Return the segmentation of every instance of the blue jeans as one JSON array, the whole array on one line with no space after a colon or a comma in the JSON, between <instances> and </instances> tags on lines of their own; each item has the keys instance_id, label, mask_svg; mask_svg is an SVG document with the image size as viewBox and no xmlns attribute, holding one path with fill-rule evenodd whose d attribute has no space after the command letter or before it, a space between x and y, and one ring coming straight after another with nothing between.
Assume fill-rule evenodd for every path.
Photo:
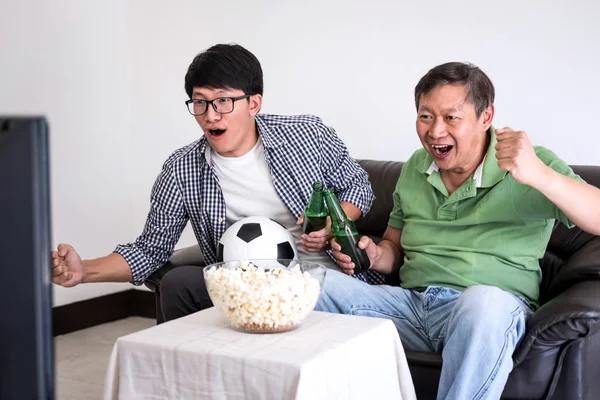
<instances>
[{"instance_id":1,"label":"blue jeans","mask_svg":"<svg viewBox=\"0 0 600 400\"><path fill-rule=\"evenodd\" d=\"M422 292L384 285L369 285L335 270L328 270L324 281L321 295L315 309L321 311L391 319L396 326L405 350L441 352L443 364L437 399L499 399L513 366L512 355L525 332L526 319L533 313L524 300L493 286L478 285L467 288L464 292L442 287L430 287Z\"/></svg>"}]
</instances>

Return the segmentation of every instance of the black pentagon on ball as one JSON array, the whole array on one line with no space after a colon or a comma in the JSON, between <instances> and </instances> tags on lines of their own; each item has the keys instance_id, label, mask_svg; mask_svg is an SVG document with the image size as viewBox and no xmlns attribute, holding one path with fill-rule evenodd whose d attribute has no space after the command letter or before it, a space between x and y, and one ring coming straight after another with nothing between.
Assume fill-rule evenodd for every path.
<instances>
[{"instance_id":1,"label":"black pentagon on ball","mask_svg":"<svg viewBox=\"0 0 600 400\"><path fill-rule=\"evenodd\" d=\"M222 243L218 243L217 252L217 262L223 262L223 259L224 247Z\"/></svg>"},{"instance_id":2,"label":"black pentagon on ball","mask_svg":"<svg viewBox=\"0 0 600 400\"><path fill-rule=\"evenodd\" d=\"M248 243L262 235L261 227L259 223L247 223L242 225L237 233L237 237L244 241Z\"/></svg>"},{"instance_id":3,"label":"black pentagon on ball","mask_svg":"<svg viewBox=\"0 0 600 400\"><path fill-rule=\"evenodd\" d=\"M277 259L293 259L295 255L291 244L287 241L280 243L277 246Z\"/></svg>"}]
</instances>

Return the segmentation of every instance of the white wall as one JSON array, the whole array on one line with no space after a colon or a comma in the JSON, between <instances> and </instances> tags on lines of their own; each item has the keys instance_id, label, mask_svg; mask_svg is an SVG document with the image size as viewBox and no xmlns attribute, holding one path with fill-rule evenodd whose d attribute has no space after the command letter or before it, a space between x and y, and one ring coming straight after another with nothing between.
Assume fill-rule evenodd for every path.
<instances>
[{"instance_id":1,"label":"white wall","mask_svg":"<svg viewBox=\"0 0 600 400\"><path fill-rule=\"evenodd\" d=\"M490 75L497 88L496 125L526 130L534 143L549 147L570 163L600 165L600 137L595 130L595 113L600 107L600 80L596 79L600 56L600 3L593 0L565 1L506 1L491 3L472 0L406 2L377 0L358 2L339 0L209 2L205 1L112 0L101 2L3 0L0 18L0 112L42 112L49 116L52 129L52 178L54 242L70 242L87 258L108 254L118 242L130 241L142 229L148 208L149 191L166 157L175 149L196 139L202 133L185 109L184 75L195 54L218 42L236 42L248 48L261 60L265 76L264 113L315 113L336 129L356 158L406 160L419 145L414 129L413 89L419 78L431 67L450 60L472 61ZM55 289L57 305L131 287L126 284L93 284L71 289ZM188 228L179 245L189 245L195 241Z\"/></svg>"},{"instance_id":2,"label":"white wall","mask_svg":"<svg viewBox=\"0 0 600 400\"><path fill-rule=\"evenodd\" d=\"M184 76L188 66L197 53L219 42L237 42L252 51L261 61L265 77L264 112L317 114L334 127L356 158L405 160L420 146L414 127L415 114L413 90L420 77L434 66L449 61L470 61L480 66L491 78L497 88L495 125L525 130L534 144L548 146L569 163L600 164L600 136L594 129L595 112L600 108L600 80L596 78L600 57L600 3L596 1L522 1L512 0L497 2L432 0L428 2L313 0L299 2L259 1L200 2L195 0L175 1L166 6L160 0L133 0L130 17L133 69L132 137L135 179L133 195L135 224L140 228L145 218L148 191L163 161L173 149L195 139L202 133L185 109ZM194 240L188 228L180 244L192 244Z\"/></svg>"},{"instance_id":3,"label":"white wall","mask_svg":"<svg viewBox=\"0 0 600 400\"><path fill-rule=\"evenodd\" d=\"M86 258L102 256L113 250L116 243L132 237L133 225L130 185L130 111L129 48L127 26L127 3L117 0L98 2L81 2L76 0L46 1L3 0L0 16L0 113L45 114L50 123L52 222L53 243L65 242L71 244ZM130 288L130 284L86 284L70 289L54 286L54 304L60 305Z\"/></svg>"}]
</instances>

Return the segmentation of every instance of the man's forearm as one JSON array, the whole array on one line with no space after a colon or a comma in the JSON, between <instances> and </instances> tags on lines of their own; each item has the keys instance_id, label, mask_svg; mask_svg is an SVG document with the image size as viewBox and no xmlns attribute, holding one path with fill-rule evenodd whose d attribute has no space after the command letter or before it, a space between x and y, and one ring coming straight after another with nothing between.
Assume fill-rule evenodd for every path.
<instances>
[{"instance_id":1,"label":"man's forearm","mask_svg":"<svg viewBox=\"0 0 600 400\"><path fill-rule=\"evenodd\" d=\"M548 167L546 178L539 186L535 188L543 194L551 201L574 223L583 230L591 234L600 235L600 189L586 183L570 178L559 173Z\"/></svg>"},{"instance_id":2,"label":"man's forearm","mask_svg":"<svg viewBox=\"0 0 600 400\"><path fill-rule=\"evenodd\" d=\"M83 261L84 277L82 282L131 282L133 279L130 267L124 258L119 253L111 253L110 255L96 259Z\"/></svg>"},{"instance_id":3,"label":"man's forearm","mask_svg":"<svg viewBox=\"0 0 600 400\"><path fill-rule=\"evenodd\" d=\"M353 204L348 202L343 201L339 203L346 214L352 221L356 221L362 214L361 210Z\"/></svg>"},{"instance_id":4,"label":"man's forearm","mask_svg":"<svg viewBox=\"0 0 600 400\"><path fill-rule=\"evenodd\" d=\"M378 255L371 268L385 275L397 274L403 261L403 255L399 248L390 241L383 239L378 246Z\"/></svg>"}]
</instances>

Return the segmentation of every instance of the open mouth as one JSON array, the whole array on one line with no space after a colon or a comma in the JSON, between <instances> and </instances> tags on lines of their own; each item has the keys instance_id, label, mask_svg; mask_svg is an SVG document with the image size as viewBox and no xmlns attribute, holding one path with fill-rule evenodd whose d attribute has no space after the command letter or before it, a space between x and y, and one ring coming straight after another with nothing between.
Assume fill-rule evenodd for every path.
<instances>
[{"instance_id":1,"label":"open mouth","mask_svg":"<svg viewBox=\"0 0 600 400\"><path fill-rule=\"evenodd\" d=\"M209 129L208 132L211 136L218 137L224 134L226 130L224 129Z\"/></svg>"},{"instance_id":2,"label":"open mouth","mask_svg":"<svg viewBox=\"0 0 600 400\"><path fill-rule=\"evenodd\" d=\"M447 155L452 150L453 146L451 145L431 145L431 149L432 148L435 155L439 157L443 157Z\"/></svg>"}]
</instances>

